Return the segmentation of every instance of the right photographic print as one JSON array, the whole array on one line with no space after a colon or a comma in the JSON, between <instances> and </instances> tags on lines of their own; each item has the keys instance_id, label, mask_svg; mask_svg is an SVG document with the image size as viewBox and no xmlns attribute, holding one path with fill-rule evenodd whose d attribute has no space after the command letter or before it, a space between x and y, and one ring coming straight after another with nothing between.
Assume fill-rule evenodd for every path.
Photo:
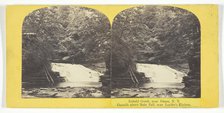
<instances>
[{"instance_id":1,"label":"right photographic print","mask_svg":"<svg viewBox=\"0 0 224 113\"><path fill-rule=\"evenodd\" d=\"M200 98L201 94L200 81L200 40L201 36L200 23L197 17L192 13L184 9L170 6L139 6L122 11L114 18L112 26L112 36L111 69L111 97L118 98L142 97L159 98Z\"/></svg>"}]
</instances>

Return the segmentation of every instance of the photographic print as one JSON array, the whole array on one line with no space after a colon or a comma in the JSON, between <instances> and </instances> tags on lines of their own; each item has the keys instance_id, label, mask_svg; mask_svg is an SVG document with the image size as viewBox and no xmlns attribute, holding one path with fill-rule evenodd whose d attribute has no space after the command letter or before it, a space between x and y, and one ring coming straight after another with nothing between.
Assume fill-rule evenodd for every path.
<instances>
[{"instance_id":1,"label":"photographic print","mask_svg":"<svg viewBox=\"0 0 224 113\"><path fill-rule=\"evenodd\" d=\"M82 97L106 97L107 95L102 92L102 86L99 78L106 72L106 67L104 58L106 53L108 53L110 37L109 35L110 27L110 23L106 16L96 10L82 7L64 6L56 6L35 10L37 11L32 12L24 19L23 28L23 50L23 62L22 60L23 68L22 77L23 97L48 97L52 98L59 97L67 97L71 98Z\"/></svg>"},{"instance_id":2,"label":"photographic print","mask_svg":"<svg viewBox=\"0 0 224 113\"><path fill-rule=\"evenodd\" d=\"M200 22L194 14L186 10L180 8L168 6L143 6L139 7L136 7L124 10L115 17L112 27L112 37L113 41L112 52L112 82L116 89L112 89L112 97L147 97L158 98L162 97L169 98L174 98L178 97L187 98L187 97L196 98L200 98ZM131 87L124 88L126 84ZM116 88L116 86L120 87L122 88Z\"/></svg>"}]
</instances>

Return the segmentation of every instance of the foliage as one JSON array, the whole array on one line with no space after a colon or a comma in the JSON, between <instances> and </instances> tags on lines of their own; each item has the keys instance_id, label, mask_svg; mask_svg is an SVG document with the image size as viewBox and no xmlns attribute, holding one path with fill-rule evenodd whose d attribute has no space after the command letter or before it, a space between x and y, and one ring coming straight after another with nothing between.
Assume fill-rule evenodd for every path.
<instances>
[{"instance_id":1,"label":"foliage","mask_svg":"<svg viewBox=\"0 0 224 113\"><path fill-rule=\"evenodd\" d=\"M188 53L188 50L192 47L195 40L200 40L200 27L199 22L195 15L185 10L174 7L164 6L140 6L142 7L137 7L125 10L118 14L115 18L113 25L112 34L113 32L113 37L120 38L130 47L137 62L163 63L167 63L176 62L176 63L183 62L187 63L186 57ZM200 43L196 46L200 47Z\"/></svg>"},{"instance_id":2,"label":"foliage","mask_svg":"<svg viewBox=\"0 0 224 113\"><path fill-rule=\"evenodd\" d=\"M109 42L107 34L110 28L109 20L102 14L92 9L80 7L64 6L56 6L54 7L50 7L39 9L31 13L24 19L23 28L23 33L36 33L41 42L50 50L52 55L57 58L57 54L63 52L68 52L69 56L73 57L70 59L76 59L79 57L83 57L84 61L89 61L100 60L108 47L105 45Z\"/></svg>"}]
</instances>

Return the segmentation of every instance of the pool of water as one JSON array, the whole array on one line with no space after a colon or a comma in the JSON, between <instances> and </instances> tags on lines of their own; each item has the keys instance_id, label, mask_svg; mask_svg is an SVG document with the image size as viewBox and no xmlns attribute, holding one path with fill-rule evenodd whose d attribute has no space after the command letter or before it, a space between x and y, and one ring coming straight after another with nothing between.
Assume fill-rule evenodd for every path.
<instances>
[{"instance_id":1,"label":"pool of water","mask_svg":"<svg viewBox=\"0 0 224 113\"><path fill-rule=\"evenodd\" d=\"M56 87L101 87L102 86L101 82L90 82L86 81L88 82L83 81L81 82L62 82L56 85Z\"/></svg>"}]
</instances>

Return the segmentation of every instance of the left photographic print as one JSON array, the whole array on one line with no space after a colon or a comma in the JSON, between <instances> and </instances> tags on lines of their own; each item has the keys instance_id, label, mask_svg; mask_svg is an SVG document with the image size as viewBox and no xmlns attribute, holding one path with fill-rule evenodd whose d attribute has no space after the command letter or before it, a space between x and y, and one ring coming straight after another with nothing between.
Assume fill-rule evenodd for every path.
<instances>
[{"instance_id":1,"label":"left photographic print","mask_svg":"<svg viewBox=\"0 0 224 113\"><path fill-rule=\"evenodd\" d=\"M22 97L25 98L96 98L107 98L110 92L110 89L101 87L100 76L106 72L105 57L110 49L110 42L109 38L110 30L110 23L106 16L96 10L89 8L74 6L52 6L35 10L25 17L22 28Z\"/></svg>"}]
</instances>

